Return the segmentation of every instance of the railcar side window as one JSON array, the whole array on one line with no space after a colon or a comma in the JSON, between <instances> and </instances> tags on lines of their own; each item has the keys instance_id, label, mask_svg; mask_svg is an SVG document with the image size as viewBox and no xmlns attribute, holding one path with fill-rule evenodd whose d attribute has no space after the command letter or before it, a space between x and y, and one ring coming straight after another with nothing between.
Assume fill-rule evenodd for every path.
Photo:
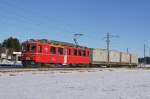
<instances>
[{"instance_id":1,"label":"railcar side window","mask_svg":"<svg viewBox=\"0 0 150 99\"><path fill-rule=\"evenodd\" d=\"M56 54L56 48L55 47L51 47L50 51L52 55L53 54Z\"/></svg>"},{"instance_id":2,"label":"railcar side window","mask_svg":"<svg viewBox=\"0 0 150 99\"><path fill-rule=\"evenodd\" d=\"M71 55L71 49L68 49L68 55Z\"/></svg>"},{"instance_id":3,"label":"railcar side window","mask_svg":"<svg viewBox=\"0 0 150 99\"><path fill-rule=\"evenodd\" d=\"M58 53L59 55L63 55L63 48L58 48Z\"/></svg>"},{"instance_id":4,"label":"railcar side window","mask_svg":"<svg viewBox=\"0 0 150 99\"><path fill-rule=\"evenodd\" d=\"M83 56L86 56L86 51L84 49L83 54Z\"/></svg>"},{"instance_id":5,"label":"railcar side window","mask_svg":"<svg viewBox=\"0 0 150 99\"><path fill-rule=\"evenodd\" d=\"M74 55L77 56L77 49L74 49Z\"/></svg>"},{"instance_id":6,"label":"railcar side window","mask_svg":"<svg viewBox=\"0 0 150 99\"><path fill-rule=\"evenodd\" d=\"M78 52L79 57L80 56L82 55L82 51L80 49Z\"/></svg>"},{"instance_id":7,"label":"railcar side window","mask_svg":"<svg viewBox=\"0 0 150 99\"><path fill-rule=\"evenodd\" d=\"M42 46L38 46L38 52L41 53L42 51Z\"/></svg>"}]
</instances>

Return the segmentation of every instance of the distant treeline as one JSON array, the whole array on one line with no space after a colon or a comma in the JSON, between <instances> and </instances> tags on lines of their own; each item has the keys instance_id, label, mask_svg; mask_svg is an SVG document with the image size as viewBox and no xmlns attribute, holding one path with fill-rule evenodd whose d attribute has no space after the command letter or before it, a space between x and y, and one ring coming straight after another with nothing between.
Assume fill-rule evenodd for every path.
<instances>
[{"instance_id":1,"label":"distant treeline","mask_svg":"<svg viewBox=\"0 0 150 99\"><path fill-rule=\"evenodd\" d=\"M139 58L139 63L141 63L150 64L150 57L147 57L143 58Z\"/></svg>"},{"instance_id":2,"label":"distant treeline","mask_svg":"<svg viewBox=\"0 0 150 99\"><path fill-rule=\"evenodd\" d=\"M4 41L0 43L0 55L2 53L6 53L7 51L7 54L12 54L12 52L16 51L18 51L16 52L21 51L21 45L19 39L11 37L8 38L4 40Z\"/></svg>"}]
</instances>

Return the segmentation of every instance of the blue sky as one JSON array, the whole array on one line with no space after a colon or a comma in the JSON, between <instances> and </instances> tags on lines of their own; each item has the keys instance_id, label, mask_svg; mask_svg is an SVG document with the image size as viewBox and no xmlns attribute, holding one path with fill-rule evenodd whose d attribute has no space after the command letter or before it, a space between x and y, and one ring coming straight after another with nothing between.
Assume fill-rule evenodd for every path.
<instances>
[{"instance_id":1,"label":"blue sky","mask_svg":"<svg viewBox=\"0 0 150 99\"><path fill-rule=\"evenodd\" d=\"M143 44L145 43L147 46L146 51L146 55L150 57L150 44L149 46L150 38L149 40L150 34L150 0L0 0L0 28L1 26L0 33L0 41L1 41L11 36L19 38L22 41L32 38L40 38L56 40L71 42L73 42L72 38L74 33L82 33L85 35L79 39L79 43L86 46L90 47L99 48L106 48L106 43L103 37L109 32L114 35L118 35L121 37L111 39L111 49L120 50L125 52L128 47L130 52L139 54L139 56L143 56Z\"/></svg>"}]
</instances>

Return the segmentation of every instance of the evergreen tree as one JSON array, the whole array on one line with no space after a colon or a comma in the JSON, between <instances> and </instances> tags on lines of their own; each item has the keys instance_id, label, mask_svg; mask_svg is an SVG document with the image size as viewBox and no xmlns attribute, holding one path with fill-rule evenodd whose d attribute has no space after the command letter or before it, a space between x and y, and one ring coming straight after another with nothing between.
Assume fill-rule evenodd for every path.
<instances>
[{"instance_id":1,"label":"evergreen tree","mask_svg":"<svg viewBox=\"0 0 150 99\"><path fill-rule=\"evenodd\" d=\"M8 49L8 54L12 54L12 52L17 51L21 51L21 46L19 40L16 38L11 37L9 38L4 40L2 44L2 46Z\"/></svg>"}]
</instances>

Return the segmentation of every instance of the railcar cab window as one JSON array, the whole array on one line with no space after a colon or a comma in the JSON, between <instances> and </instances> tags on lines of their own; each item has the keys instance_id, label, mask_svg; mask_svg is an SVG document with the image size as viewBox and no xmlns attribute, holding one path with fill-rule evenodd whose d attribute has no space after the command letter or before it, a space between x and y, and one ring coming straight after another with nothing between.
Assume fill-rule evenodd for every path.
<instances>
[{"instance_id":1,"label":"railcar cab window","mask_svg":"<svg viewBox=\"0 0 150 99\"><path fill-rule=\"evenodd\" d=\"M51 55L52 54L56 54L56 47L51 47L50 50Z\"/></svg>"},{"instance_id":2,"label":"railcar cab window","mask_svg":"<svg viewBox=\"0 0 150 99\"><path fill-rule=\"evenodd\" d=\"M74 49L74 56L77 56L77 49Z\"/></svg>"},{"instance_id":3,"label":"railcar cab window","mask_svg":"<svg viewBox=\"0 0 150 99\"><path fill-rule=\"evenodd\" d=\"M59 55L63 55L63 48L58 48L58 53Z\"/></svg>"}]
</instances>

